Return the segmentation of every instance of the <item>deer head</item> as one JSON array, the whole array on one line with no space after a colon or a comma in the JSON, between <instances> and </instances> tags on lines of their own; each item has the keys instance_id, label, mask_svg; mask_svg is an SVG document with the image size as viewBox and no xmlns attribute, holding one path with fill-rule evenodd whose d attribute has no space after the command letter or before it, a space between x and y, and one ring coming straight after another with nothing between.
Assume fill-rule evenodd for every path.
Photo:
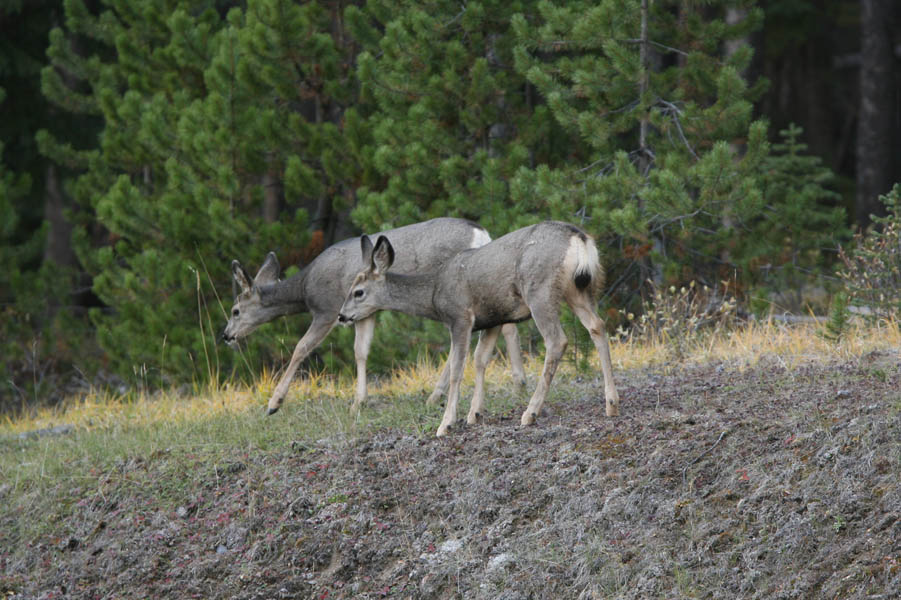
<instances>
[{"instance_id":1,"label":"deer head","mask_svg":"<svg viewBox=\"0 0 901 600\"><path fill-rule=\"evenodd\" d=\"M383 236L379 237L374 248L368 236L361 236L361 245L363 264L368 266L356 276L339 314L339 323L349 325L359 320L365 319L381 309L386 291L385 274L394 262L395 252L387 238Z\"/></svg>"},{"instance_id":2,"label":"deer head","mask_svg":"<svg viewBox=\"0 0 901 600\"><path fill-rule=\"evenodd\" d=\"M240 289L234 301L229 318L222 335L222 340L231 345L236 344L238 340L248 335L261 325L272 320L271 310L264 306L261 299L261 286L277 283L280 269L276 255L270 251L257 274L252 281L238 260L233 260L232 265L233 276Z\"/></svg>"}]
</instances>

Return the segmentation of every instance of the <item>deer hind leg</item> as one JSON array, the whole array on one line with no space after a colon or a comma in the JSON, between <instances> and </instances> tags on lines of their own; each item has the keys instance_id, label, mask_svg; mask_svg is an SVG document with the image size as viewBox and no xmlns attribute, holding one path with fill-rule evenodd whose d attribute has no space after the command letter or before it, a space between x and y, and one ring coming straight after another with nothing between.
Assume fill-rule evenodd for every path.
<instances>
[{"instance_id":1,"label":"deer hind leg","mask_svg":"<svg viewBox=\"0 0 901 600\"><path fill-rule=\"evenodd\" d=\"M336 324L336 318L324 318L320 316L314 315L313 321L305 334L298 342L293 352L291 359L276 388L268 403L268 414L270 415L278 411L284 400L297 369L302 361L317 347Z\"/></svg>"},{"instance_id":2,"label":"deer hind leg","mask_svg":"<svg viewBox=\"0 0 901 600\"><path fill-rule=\"evenodd\" d=\"M448 360L449 374L449 385L447 402L442 420L436 433L438 437L444 436L456 420L456 413L462 377L469 346L472 325L470 321L464 326L458 326L452 330L452 337L451 352Z\"/></svg>"},{"instance_id":3,"label":"deer hind leg","mask_svg":"<svg viewBox=\"0 0 901 600\"><path fill-rule=\"evenodd\" d=\"M467 418L467 424L475 424L483 415L484 393L484 373L493 351L501 328L497 327L483 331L480 335L479 341L475 350L473 359L475 370L475 388L469 412Z\"/></svg>"},{"instance_id":4,"label":"deer hind leg","mask_svg":"<svg viewBox=\"0 0 901 600\"><path fill-rule=\"evenodd\" d=\"M556 302L543 304L539 307L533 308L532 315L545 343L546 353L543 369L537 385L526 410L521 417L521 424L525 426L533 424L543 405L557 368L567 346L567 340L559 319L559 308Z\"/></svg>"},{"instance_id":5,"label":"deer hind leg","mask_svg":"<svg viewBox=\"0 0 901 600\"><path fill-rule=\"evenodd\" d=\"M366 368L368 356L373 338L376 321L375 315L354 323L355 331L354 350L357 373L355 396L351 409L354 413L358 412L367 399L367 373Z\"/></svg>"},{"instance_id":6,"label":"deer hind leg","mask_svg":"<svg viewBox=\"0 0 901 600\"><path fill-rule=\"evenodd\" d=\"M613 372L609 344L604 322L596 313L593 303L586 297L580 294L577 298L573 298L569 303L574 312L588 331L601 359L601 366L604 379L606 412L606 416L617 416L619 412L619 399L613 377Z\"/></svg>"},{"instance_id":7,"label":"deer hind leg","mask_svg":"<svg viewBox=\"0 0 901 600\"><path fill-rule=\"evenodd\" d=\"M523 366L523 362L520 339L517 327L515 323L509 323L502 326L501 331L506 342L507 352L513 377L515 383L521 387L526 386L526 380Z\"/></svg>"}]
</instances>

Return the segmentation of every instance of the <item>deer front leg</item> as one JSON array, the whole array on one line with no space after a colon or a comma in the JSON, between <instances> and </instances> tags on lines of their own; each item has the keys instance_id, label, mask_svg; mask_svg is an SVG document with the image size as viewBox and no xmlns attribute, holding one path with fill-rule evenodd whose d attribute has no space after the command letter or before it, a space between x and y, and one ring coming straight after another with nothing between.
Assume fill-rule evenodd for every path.
<instances>
[{"instance_id":1,"label":"deer front leg","mask_svg":"<svg viewBox=\"0 0 901 600\"><path fill-rule=\"evenodd\" d=\"M452 328L452 342L451 353L448 360L449 372L449 384L447 405L441 422L436 433L439 438L447 434L447 430L456 422L456 412L464 366L468 351L471 332L472 320L464 326Z\"/></svg>"},{"instance_id":2,"label":"deer front leg","mask_svg":"<svg viewBox=\"0 0 901 600\"><path fill-rule=\"evenodd\" d=\"M507 352L513 377L515 383L521 387L526 386L526 379L524 371L520 339L517 327L515 323L509 323L502 326L501 331L506 342Z\"/></svg>"},{"instance_id":3,"label":"deer front leg","mask_svg":"<svg viewBox=\"0 0 901 600\"><path fill-rule=\"evenodd\" d=\"M303 360L317 347L336 324L336 319L332 317L327 319L314 316L313 322L307 331L297 344L292 355L291 359L274 392L268 403L268 414L271 415L278 411L282 404L298 367Z\"/></svg>"},{"instance_id":4,"label":"deer front leg","mask_svg":"<svg viewBox=\"0 0 901 600\"><path fill-rule=\"evenodd\" d=\"M365 402L367 398L367 380L366 365L373 337L375 325L375 316L372 316L354 323L355 331L354 352L357 371L357 376L355 398L351 408L353 413L357 413Z\"/></svg>"},{"instance_id":5,"label":"deer front leg","mask_svg":"<svg viewBox=\"0 0 901 600\"><path fill-rule=\"evenodd\" d=\"M484 373L491 356L501 329L499 326L491 329L483 331L480 336L474 355L475 377L475 388L471 404L470 410L467 417L467 423L471 425L477 423L478 419L483 416L484 393Z\"/></svg>"}]
</instances>

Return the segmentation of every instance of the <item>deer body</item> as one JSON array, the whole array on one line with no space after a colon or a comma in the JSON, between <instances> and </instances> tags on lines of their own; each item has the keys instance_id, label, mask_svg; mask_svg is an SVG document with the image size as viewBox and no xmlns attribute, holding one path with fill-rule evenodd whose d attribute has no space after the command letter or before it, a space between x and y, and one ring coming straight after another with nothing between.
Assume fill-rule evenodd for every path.
<instances>
[{"instance_id":1,"label":"deer body","mask_svg":"<svg viewBox=\"0 0 901 600\"><path fill-rule=\"evenodd\" d=\"M338 318L345 323L368 319L376 310L389 309L422 316L446 323L451 333L451 355L438 387L446 385L449 376L448 404L436 435L443 436L455 421L460 382L472 331L481 330L482 334L474 354L476 374L474 395L467 421L474 424L480 416L484 399L484 372L502 325L533 318L545 342L546 354L542 375L521 421L524 426L533 423L540 410L567 343L560 320L560 306L565 301L588 330L600 356L605 383L606 415L617 416L619 400L613 379L609 348L603 321L596 314L595 301L603 282L603 272L593 240L583 230L566 223L549 221L515 231L478 248L462 251L433 272L413 275L397 274L388 270L401 255L387 238L379 238L374 248L368 239L361 240L364 262L369 265L357 275Z\"/></svg>"},{"instance_id":2,"label":"deer body","mask_svg":"<svg viewBox=\"0 0 901 600\"><path fill-rule=\"evenodd\" d=\"M229 344L235 343L263 324L284 315L307 312L312 314L312 324L297 344L288 365L268 403L269 414L276 412L282 404L299 365L323 340L335 325L345 296L356 275L364 266L360 254L360 238L352 238L333 245L325 250L297 274L286 280L277 279L280 271L276 255L270 252L254 279L250 278L238 261L232 263L233 276L241 288L222 336ZM433 269L461 250L483 245L491 239L483 228L467 220L452 218L439 218L381 233L405 255L396 265L399 274ZM357 382L353 409L358 410L367 397L366 364L374 332L375 318L367 318L356 321L354 350L357 369ZM524 382L518 335L515 328L506 328L504 333L507 340L514 377ZM436 390L429 399L433 401L442 390Z\"/></svg>"}]
</instances>

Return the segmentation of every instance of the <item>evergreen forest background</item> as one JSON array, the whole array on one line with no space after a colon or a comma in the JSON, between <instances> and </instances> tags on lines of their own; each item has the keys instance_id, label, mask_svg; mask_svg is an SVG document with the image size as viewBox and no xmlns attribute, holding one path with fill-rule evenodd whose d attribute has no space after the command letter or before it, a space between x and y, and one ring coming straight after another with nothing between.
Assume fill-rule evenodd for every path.
<instances>
[{"instance_id":1,"label":"evergreen forest background","mask_svg":"<svg viewBox=\"0 0 901 600\"><path fill-rule=\"evenodd\" d=\"M559 219L579 224L597 238L608 268L608 286L602 301L611 329L626 331L656 290L696 283L739 299L748 312L825 310L833 292L884 286L839 273L851 265L866 273L866 255L853 255L855 247L878 249L899 219L898 191L891 188L901 177L901 8L890 0L541 0L302 2L286 0L2 0L0 15L0 412L55 401L79 388L107 384L122 390L245 379L283 364L308 322L303 316L281 319L252 336L240 353L216 344L234 293L229 264L236 257L252 272L274 250L288 275L336 240L440 216L475 219L496 236L540 220ZM370 363L376 372L416 358L422 350L446 351L447 336L439 326L383 313ZM350 368L353 331L333 331L315 356L321 367Z\"/></svg>"}]
</instances>

